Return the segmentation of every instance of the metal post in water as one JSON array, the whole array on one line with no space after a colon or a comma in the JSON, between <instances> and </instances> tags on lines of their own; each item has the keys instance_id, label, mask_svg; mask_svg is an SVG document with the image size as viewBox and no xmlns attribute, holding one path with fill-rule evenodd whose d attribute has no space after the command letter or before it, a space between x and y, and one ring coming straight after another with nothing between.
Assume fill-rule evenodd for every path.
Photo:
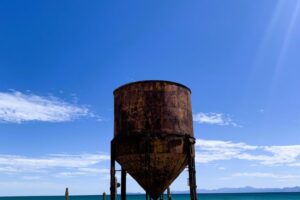
<instances>
[{"instance_id":1,"label":"metal post in water","mask_svg":"<svg viewBox=\"0 0 300 200\"><path fill-rule=\"evenodd\" d=\"M68 188L66 188L65 193L65 200L68 200L69 198L69 193Z\"/></svg>"},{"instance_id":2,"label":"metal post in water","mask_svg":"<svg viewBox=\"0 0 300 200\"><path fill-rule=\"evenodd\" d=\"M116 186L115 169L115 145L114 141L111 141L111 169L110 174L111 178L110 189L110 196L111 200L115 200L116 198Z\"/></svg>"},{"instance_id":3,"label":"metal post in water","mask_svg":"<svg viewBox=\"0 0 300 200\"><path fill-rule=\"evenodd\" d=\"M126 174L127 174L125 170L125 169L122 168L121 171L121 200L126 200Z\"/></svg>"},{"instance_id":4,"label":"metal post in water","mask_svg":"<svg viewBox=\"0 0 300 200\"><path fill-rule=\"evenodd\" d=\"M160 196L160 200L164 200L163 196L164 197L163 195L165 194L163 194L161 195Z\"/></svg>"},{"instance_id":5,"label":"metal post in water","mask_svg":"<svg viewBox=\"0 0 300 200\"><path fill-rule=\"evenodd\" d=\"M104 191L102 195L102 200L106 200L106 193Z\"/></svg>"},{"instance_id":6,"label":"metal post in water","mask_svg":"<svg viewBox=\"0 0 300 200\"><path fill-rule=\"evenodd\" d=\"M167 190L167 198L168 200L172 200L171 194L170 191L170 187L168 187Z\"/></svg>"},{"instance_id":7,"label":"metal post in water","mask_svg":"<svg viewBox=\"0 0 300 200\"><path fill-rule=\"evenodd\" d=\"M190 199L193 200L197 200L197 191L196 178L195 161L194 150L195 139L187 135L186 139L187 145L187 152L188 161L189 177L190 195Z\"/></svg>"}]
</instances>

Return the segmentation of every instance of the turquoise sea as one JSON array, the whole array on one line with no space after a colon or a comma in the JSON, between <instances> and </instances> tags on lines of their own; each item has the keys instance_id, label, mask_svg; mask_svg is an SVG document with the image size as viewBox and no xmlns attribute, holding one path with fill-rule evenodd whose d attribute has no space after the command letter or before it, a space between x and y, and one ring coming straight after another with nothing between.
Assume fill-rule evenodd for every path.
<instances>
[{"instance_id":1,"label":"turquoise sea","mask_svg":"<svg viewBox=\"0 0 300 200\"><path fill-rule=\"evenodd\" d=\"M300 200L300 193L244 193L240 194L199 194L198 197L199 200ZM34 197L0 197L0 200L64 200L64 196L36 196ZM102 200L102 196L92 195L90 196L71 196L70 195L69 200ZM172 196L174 200L189 200L189 195L183 194L173 194ZM146 196L142 195L128 195L126 200L144 200ZM109 196L107 196L107 200L109 200ZM117 199L120 200L119 196Z\"/></svg>"}]
</instances>

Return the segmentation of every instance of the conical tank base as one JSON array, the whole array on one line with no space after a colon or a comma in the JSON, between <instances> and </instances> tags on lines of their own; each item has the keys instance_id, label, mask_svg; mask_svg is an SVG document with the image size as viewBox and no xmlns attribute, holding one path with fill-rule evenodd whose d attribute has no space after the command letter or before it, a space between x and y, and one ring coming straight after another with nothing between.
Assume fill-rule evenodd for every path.
<instances>
[{"instance_id":1,"label":"conical tank base","mask_svg":"<svg viewBox=\"0 0 300 200\"><path fill-rule=\"evenodd\" d=\"M117 161L122 165L122 166L139 184L153 199L157 199L167 188L178 176L184 169L186 165L187 161L186 160L186 156L182 154L176 154L164 153L159 155L151 154L148 159L150 159L149 166L144 162L147 160L146 156L138 155L131 155L129 159L128 156L124 157L119 157Z\"/></svg>"},{"instance_id":2,"label":"conical tank base","mask_svg":"<svg viewBox=\"0 0 300 200\"><path fill-rule=\"evenodd\" d=\"M183 170L187 164L187 156L185 138L184 136L165 135L164 137L149 137L139 136L127 138L120 138L116 140L116 160L140 185L151 197L155 199L161 195Z\"/></svg>"}]
</instances>

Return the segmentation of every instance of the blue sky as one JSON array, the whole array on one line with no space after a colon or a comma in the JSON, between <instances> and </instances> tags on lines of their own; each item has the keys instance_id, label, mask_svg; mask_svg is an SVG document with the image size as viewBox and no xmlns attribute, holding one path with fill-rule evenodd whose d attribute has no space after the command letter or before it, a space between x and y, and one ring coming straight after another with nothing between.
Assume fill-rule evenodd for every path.
<instances>
[{"instance_id":1,"label":"blue sky","mask_svg":"<svg viewBox=\"0 0 300 200\"><path fill-rule=\"evenodd\" d=\"M197 140L197 188L210 189L225 187L286 187L300 185L300 110L299 80L300 22L300 2L296 0L252 0L150 1L27 1L3 0L0 5L0 195L51 195L64 193L64 188L68 186L71 194L98 194L109 191L109 143L113 136L113 89L128 82L149 79L159 79L179 82L191 88L195 136ZM186 170L171 186L171 190L188 190ZM128 192L138 192L142 191L132 178L128 178Z\"/></svg>"}]
</instances>

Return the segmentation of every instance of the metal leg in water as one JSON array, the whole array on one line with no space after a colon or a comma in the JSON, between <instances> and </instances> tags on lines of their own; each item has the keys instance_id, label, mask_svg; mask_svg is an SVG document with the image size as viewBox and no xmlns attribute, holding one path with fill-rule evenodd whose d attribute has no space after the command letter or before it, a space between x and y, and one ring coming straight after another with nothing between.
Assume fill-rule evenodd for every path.
<instances>
[{"instance_id":1,"label":"metal leg in water","mask_svg":"<svg viewBox=\"0 0 300 200\"><path fill-rule=\"evenodd\" d=\"M126 172L122 167L121 172L121 200L126 200L126 177L127 173Z\"/></svg>"},{"instance_id":2,"label":"metal leg in water","mask_svg":"<svg viewBox=\"0 0 300 200\"><path fill-rule=\"evenodd\" d=\"M197 200L197 192L196 177L195 162L194 149L195 139L190 137L187 137L187 148L188 161L189 177L190 195L190 199L193 200Z\"/></svg>"},{"instance_id":3,"label":"metal leg in water","mask_svg":"<svg viewBox=\"0 0 300 200\"><path fill-rule=\"evenodd\" d=\"M116 187L115 170L115 145L113 139L111 142L111 164L110 175L111 177L110 182L110 190L111 200L116 200Z\"/></svg>"},{"instance_id":4,"label":"metal leg in water","mask_svg":"<svg viewBox=\"0 0 300 200\"><path fill-rule=\"evenodd\" d=\"M168 187L167 190L167 198L168 200L172 200L171 194L170 191L170 187Z\"/></svg>"}]
</instances>

